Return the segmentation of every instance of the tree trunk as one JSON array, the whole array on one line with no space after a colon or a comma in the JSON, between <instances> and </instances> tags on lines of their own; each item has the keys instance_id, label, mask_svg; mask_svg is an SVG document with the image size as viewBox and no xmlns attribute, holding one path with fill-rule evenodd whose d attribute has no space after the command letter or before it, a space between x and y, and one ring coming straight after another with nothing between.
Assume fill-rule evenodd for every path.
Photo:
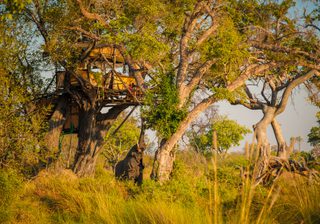
<instances>
[{"instance_id":1,"label":"tree trunk","mask_svg":"<svg viewBox=\"0 0 320 224\"><path fill-rule=\"evenodd\" d=\"M166 181L169 180L173 169L173 165L175 157L175 153L172 149L174 148L174 145L166 144L169 142L163 139L161 142L160 147L156 152L152 171L151 176L151 178L161 183Z\"/></svg>"},{"instance_id":2,"label":"tree trunk","mask_svg":"<svg viewBox=\"0 0 320 224\"><path fill-rule=\"evenodd\" d=\"M79 118L78 146L76 151L74 163L73 170L77 175L82 176L88 176L93 174L94 170L93 166L94 160L94 153L96 142L94 138L95 126L95 119L97 112L93 108L87 109L89 110L84 109L80 109Z\"/></svg>"},{"instance_id":3,"label":"tree trunk","mask_svg":"<svg viewBox=\"0 0 320 224\"><path fill-rule=\"evenodd\" d=\"M277 143L278 146L277 155L278 156L281 158L286 159L288 158L287 151L287 145L284 138L282 133L281 128L278 122L274 119L271 124L273 129L274 133Z\"/></svg>"},{"instance_id":4,"label":"tree trunk","mask_svg":"<svg viewBox=\"0 0 320 224\"><path fill-rule=\"evenodd\" d=\"M190 111L180 124L175 133L171 137L167 139L162 141L159 148L156 153L152 171L151 178L156 180L160 182L165 182L163 181L169 180L171 173L173 169L173 164L175 157L174 147L181 138L187 129L191 122L195 120L199 115L202 112L215 102L214 98L203 101Z\"/></svg>"},{"instance_id":5,"label":"tree trunk","mask_svg":"<svg viewBox=\"0 0 320 224\"><path fill-rule=\"evenodd\" d=\"M95 171L95 167L98 156L101 151L102 147L104 143L104 138L106 134L115 120L118 116L127 106L114 106L105 114L101 114L93 108L85 109L80 109L79 122L78 145L73 166L73 170L79 177L89 176L93 175Z\"/></svg>"},{"instance_id":6,"label":"tree trunk","mask_svg":"<svg viewBox=\"0 0 320 224\"><path fill-rule=\"evenodd\" d=\"M259 167L258 172L255 177L259 177L264 171L268 164L270 155L270 147L267 136L267 128L271 123L274 120L276 109L275 107L271 107L264 105L263 110L263 117L254 127L255 135L257 140L257 144L259 155L259 159L258 163Z\"/></svg>"},{"instance_id":7,"label":"tree trunk","mask_svg":"<svg viewBox=\"0 0 320 224\"><path fill-rule=\"evenodd\" d=\"M278 122L274 119L271 124L278 144L278 147L277 156L285 160L288 160L293 150L293 147L295 143L295 139L294 138L290 140L290 144L289 146L287 145L282 133L281 128Z\"/></svg>"},{"instance_id":8,"label":"tree trunk","mask_svg":"<svg viewBox=\"0 0 320 224\"><path fill-rule=\"evenodd\" d=\"M50 155L48 163L49 165L56 160L60 153L59 144L59 138L63 129L64 124L69 111L67 106L68 102L68 97L65 95L63 95L58 98L58 102L54 109L54 111L49 121L49 130L45 137L45 140L47 144L48 151Z\"/></svg>"}]
</instances>

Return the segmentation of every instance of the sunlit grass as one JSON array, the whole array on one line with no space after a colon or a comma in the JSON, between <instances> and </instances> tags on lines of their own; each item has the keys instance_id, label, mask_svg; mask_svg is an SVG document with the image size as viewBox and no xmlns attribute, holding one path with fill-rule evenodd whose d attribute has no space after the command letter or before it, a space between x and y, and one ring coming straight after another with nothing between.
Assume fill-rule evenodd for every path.
<instances>
[{"instance_id":1,"label":"sunlit grass","mask_svg":"<svg viewBox=\"0 0 320 224\"><path fill-rule=\"evenodd\" d=\"M256 185L252 178L252 169L250 159L238 154L231 155L227 158L207 161L200 159L193 159L191 154L182 154L177 157L176 169L171 181L162 185L148 179L139 187L129 182L118 182L110 171L98 168L95 178L87 178L79 179L71 171L65 170L55 174L45 171L41 172L34 180L22 182L20 191L8 191L7 198L12 197L12 202L5 207L9 212L6 219L8 223L144 223L196 223L217 223L238 224L255 223L259 224L266 223L319 223L320 205L320 181L286 173L270 186L266 187ZM8 182L8 186L15 186L7 179L3 179ZM242 175L239 174L242 168Z\"/></svg>"}]
</instances>

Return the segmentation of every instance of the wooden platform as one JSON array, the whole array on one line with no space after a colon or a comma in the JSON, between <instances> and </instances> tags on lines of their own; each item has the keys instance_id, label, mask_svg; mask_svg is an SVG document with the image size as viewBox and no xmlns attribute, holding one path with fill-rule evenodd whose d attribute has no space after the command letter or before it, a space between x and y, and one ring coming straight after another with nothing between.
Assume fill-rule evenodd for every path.
<instances>
[{"instance_id":1,"label":"wooden platform","mask_svg":"<svg viewBox=\"0 0 320 224\"><path fill-rule=\"evenodd\" d=\"M58 102L60 96L66 94L71 90L81 90L82 87L86 88L95 89L97 92L97 101L99 107L111 107L119 105L137 106L142 104L143 100L143 93L137 84L136 79L125 72L125 61L120 52L116 49L107 45L99 45L90 51L87 59L81 63L75 71L71 72L64 71L56 72L55 79L56 88L54 93L48 94L41 97L37 103L45 105L52 105L52 111L48 111L48 118L52 114ZM64 132L69 133L76 133L79 125L79 107L75 101L70 98L70 101L68 106L69 114L64 125ZM84 43L79 43L79 46L85 50L89 47ZM123 69L122 73L118 72L118 67L122 67Z\"/></svg>"}]
</instances>

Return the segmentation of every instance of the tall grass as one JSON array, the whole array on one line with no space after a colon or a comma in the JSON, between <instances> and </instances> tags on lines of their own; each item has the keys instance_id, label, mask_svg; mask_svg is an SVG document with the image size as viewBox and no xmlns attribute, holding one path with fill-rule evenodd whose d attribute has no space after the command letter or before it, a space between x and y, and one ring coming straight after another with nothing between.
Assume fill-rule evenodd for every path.
<instances>
[{"instance_id":1,"label":"tall grass","mask_svg":"<svg viewBox=\"0 0 320 224\"><path fill-rule=\"evenodd\" d=\"M315 179L311 180L307 178L290 173L284 174L279 181L279 185L281 185L282 189L280 197L273 212L276 214L278 219L283 221L283 223L308 223L306 224L320 223L320 183L319 179Z\"/></svg>"},{"instance_id":2,"label":"tall grass","mask_svg":"<svg viewBox=\"0 0 320 224\"><path fill-rule=\"evenodd\" d=\"M245 148L245 157L247 161L246 165L241 168L241 182L235 211L232 213L233 215L230 219L230 216L226 221L226 223L230 223L249 224L254 223L258 224L263 223L274 223L274 220L270 219L271 211L272 208L277 199L278 195L279 194L275 194L275 188L277 188L277 193L279 190L273 183L269 189L265 189L257 184L256 180L254 178L257 171L259 167L258 158L258 154L255 150L255 145L246 143ZM259 196L263 195L263 200L259 200Z\"/></svg>"},{"instance_id":3,"label":"tall grass","mask_svg":"<svg viewBox=\"0 0 320 224\"><path fill-rule=\"evenodd\" d=\"M231 155L223 160L216 156L208 163L189 152L182 153L178 155L172 180L166 184L160 185L148 179L139 187L130 182L117 182L110 171L99 168L95 178L87 178L79 179L70 171L65 170L58 174L54 174L47 172L41 172L36 179L23 183L23 188L17 196L14 191L8 191L8 197L18 198L19 200L14 199L10 205L10 216L1 222L16 223L135 223L159 223L163 224L170 223L174 224L185 223L228 223L232 224L241 223L319 223L320 199L319 181L314 179L312 183L306 178L288 174L283 175L277 182L267 187L256 185L251 176L256 168L252 168L256 157L251 146L248 150L247 157L240 155ZM242 176L239 175L239 167L243 167ZM4 180L10 182L8 178Z\"/></svg>"}]
</instances>

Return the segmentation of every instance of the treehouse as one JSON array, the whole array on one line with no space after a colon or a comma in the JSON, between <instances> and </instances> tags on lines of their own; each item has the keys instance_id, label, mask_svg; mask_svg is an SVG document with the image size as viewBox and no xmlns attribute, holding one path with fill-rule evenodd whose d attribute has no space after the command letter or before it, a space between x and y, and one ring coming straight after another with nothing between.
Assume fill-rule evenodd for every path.
<instances>
[{"instance_id":1,"label":"treehouse","mask_svg":"<svg viewBox=\"0 0 320 224\"><path fill-rule=\"evenodd\" d=\"M102 73L89 72L86 70L79 70L76 75L70 74L70 78L67 82L66 77L66 72L57 72L56 77L56 87L57 91L61 90L63 91L66 87L66 85L73 88L81 86L81 82L88 85L89 84L94 87L99 88L105 89L106 91L111 90L114 92L118 92L125 93L131 91L138 90L138 86L134 77L130 77L117 72L110 72L105 75L100 74Z\"/></svg>"},{"instance_id":2,"label":"treehouse","mask_svg":"<svg viewBox=\"0 0 320 224\"><path fill-rule=\"evenodd\" d=\"M100 45L91 50L81 65L73 72L61 71L56 73L56 85L55 94L56 96L64 94L71 90L81 89L83 87L95 88L98 95L98 99L102 107L109 107L117 105L138 105L142 100L143 95L141 90L138 86L135 78L128 75L125 71L126 64L124 59L119 51L111 47L103 45ZM67 118L63 128L65 133L76 133L78 128L79 120L79 109L77 104L72 101L69 105L69 115Z\"/></svg>"}]
</instances>

